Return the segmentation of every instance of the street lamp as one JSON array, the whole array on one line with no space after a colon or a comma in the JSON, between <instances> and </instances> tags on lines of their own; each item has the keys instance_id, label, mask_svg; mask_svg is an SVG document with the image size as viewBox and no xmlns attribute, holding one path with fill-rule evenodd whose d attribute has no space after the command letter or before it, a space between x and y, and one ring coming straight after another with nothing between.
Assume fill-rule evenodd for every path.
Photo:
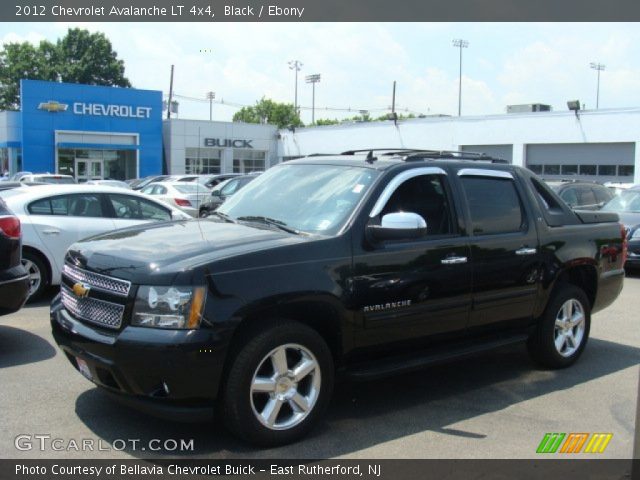
<instances>
[{"instance_id":1,"label":"street lamp","mask_svg":"<svg viewBox=\"0 0 640 480\"><path fill-rule=\"evenodd\" d=\"M207 91L206 97L209 101L210 105L210 116L209 120L212 121L212 107L213 101L215 98L215 92L211 91L209 91L208 93Z\"/></svg>"},{"instance_id":2,"label":"street lamp","mask_svg":"<svg viewBox=\"0 0 640 480\"><path fill-rule=\"evenodd\" d=\"M600 76L600 72L604 70L605 70L605 65L600 63L593 62L591 63L590 64L590 68L596 70L597 72L597 88L596 105L596 109L600 108L599 107L599 94Z\"/></svg>"},{"instance_id":3,"label":"street lamp","mask_svg":"<svg viewBox=\"0 0 640 480\"><path fill-rule=\"evenodd\" d=\"M458 116L461 116L461 94L462 72L462 48L468 48L469 44L468 40L458 39L454 39L452 43L454 47L459 48L459 87L458 110Z\"/></svg>"},{"instance_id":4,"label":"street lamp","mask_svg":"<svg viewBox=\"0 0 640 480\"><path fill-rule=\"evenodd\" d=\"M312 124L316 123L315 122L315 84L320 82L321 75L319 74L312 74L305 77L306 83L311 83L312 85Z\"/></svg>"},{"instance_id":5,"label":"street lamp","mask_svg":"<svg viewBox=\"0 0 640 480\"><path fill-rule=\"evenodd\" d=\"M294 108L297 115L298 113L298 109L297 104L298 106L297 96L298 98L297 91L298 77L298 73L303 65L301 61L295 60L293 60L288 62L289 67L290 69L295 71L295 93Z\"/></svg>"}]
</instances>

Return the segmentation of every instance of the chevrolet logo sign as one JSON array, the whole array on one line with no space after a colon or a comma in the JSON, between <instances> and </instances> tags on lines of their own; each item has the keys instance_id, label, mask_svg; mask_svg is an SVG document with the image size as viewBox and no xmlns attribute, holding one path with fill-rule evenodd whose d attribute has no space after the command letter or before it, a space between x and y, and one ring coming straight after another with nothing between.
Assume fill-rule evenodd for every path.
<instances>
[{"instance_id":1,"label":"chevrolet logo sign","mask_svg":"<svg viewBox=\"0 0 640 480\"><path fill-rule=\"evenodd\" d=\"M73 285L72 290L75 295L80 298L84 298L88 297L91 287L88 285L78 282Z\"/></svg>"},{"instance_id":2,"label":"chevrolet logo sign","mask_svg":"<svg viewBox=\"0 0 640 480\"><path fill-rule=\"evenodd\" d=\"M51 100L47 102L43 102L39 104L38 109L45 110L49 112L54 112L52 113L66 111L68 108L68 104L64 104L56 101Z\"/></svg>"}]
</instances>

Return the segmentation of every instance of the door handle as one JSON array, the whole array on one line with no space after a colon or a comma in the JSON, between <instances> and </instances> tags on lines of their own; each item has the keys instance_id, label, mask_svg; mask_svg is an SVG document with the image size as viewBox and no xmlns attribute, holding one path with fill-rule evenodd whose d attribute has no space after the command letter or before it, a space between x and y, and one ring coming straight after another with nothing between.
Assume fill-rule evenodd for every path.
<instances>
[{"instance_id":1,"label":"door handle","mask_svg":"<svg viewBox=\"0 0 640 480\"><path fill-rule=\"evenodd\" d=\"M536 248L532 248L524 247L515 251L516 255L533 255L537 253L537 249Z\"/></svg>"},{"instance_id":2,"label":"door handle","mask_svg":"<svg viewBox=\"0 0 640 480\"><path fill-rule=\"evenodd\" d=\"M467 257L448 257L441 260L441 264L448 265L458 264L462 264L467 263Z\"/></svg>"},{"instance_id":3,"label":"door handle","mask_svg":"<svg viewBox=\"0 0 640 480\"><path fill-rule=\"evenodd\" d=\"M46 229L48 230L43 230L42 233L46 235L58 235L60 232L60 230L52 229Z\"/></svg>"}]
</instances>

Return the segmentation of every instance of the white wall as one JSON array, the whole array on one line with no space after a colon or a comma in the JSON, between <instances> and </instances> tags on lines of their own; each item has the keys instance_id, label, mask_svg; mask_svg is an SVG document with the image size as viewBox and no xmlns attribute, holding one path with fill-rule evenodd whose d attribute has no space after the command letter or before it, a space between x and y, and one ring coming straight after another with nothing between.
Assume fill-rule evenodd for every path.
<instances>
[{"instance_id":1,"label":"white wall","mask_svg":"<svg viewBox=\"0 0 640 480\"><path fill-rule=\"evenodd\" d=\"M480 145L513 144L513 164L525 165L526 144L626 142L635 142L635 182L640 184L640 108L591 110L580 112L577 118L573 112L542 112L485 116L453 117L440 117L400 121L397 126L390 121L353 124L298 129L294 132L281 130L280 157L287 156L306 155L314 153L336 153L350 149L367 148L417 148L458 150L462 145Z\"/></svg>"}]
</instances>

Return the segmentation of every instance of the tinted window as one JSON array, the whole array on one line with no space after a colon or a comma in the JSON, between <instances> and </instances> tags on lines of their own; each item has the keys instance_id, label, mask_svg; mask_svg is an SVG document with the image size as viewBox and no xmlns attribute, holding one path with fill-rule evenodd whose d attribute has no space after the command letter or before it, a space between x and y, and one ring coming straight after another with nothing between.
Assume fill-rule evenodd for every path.
<instances>
[{"instance_id":1,"label":"tinted window","mask_svg":"<svg viewBox=\"0 0 640 480\"><path fill-rule=\"evenodd\" d=\"M607 188L605 187L593 187L593 191L595 195L598 204L599 203L605 203L609 201L613 196L612 192Z\"/></svg>"},{"instance_id":2,"label":"tinted window","mask_svg":"<svg viewBox=\"0 0 640 480\"><path fill-rule=\"evenodd\" d=\"M232 180L224 186L221 190L221 195L226 196L233 194L238 188L239 184L239 180Z\"/></svg>"},{"instance_id":3,"label":"tinted window","mask_svg":"<svg viewBox=\"0 0 640 480\"><path fill-rule=\"evenodd\" d=\"M477 235L517 232L523 229L525 221L520 200L513 181L509 179L482 177L464 176L460 178L466 194L472 221L472 232Z\"/></svg>"},{"instance_id":4,"label":"tinted window","mask_svg":"<svg viewBox=\"0 0 640 480\"><path fill-rule=\"evenodd\" d=\"M171 216L170 211L147 200L136 197L124 195L114 195L110 194L109 199L114 209L116 218L127 219L154 220L170 220Z\"/></svg>"},{"instance_id":5,"label":"tinted window","mask_svg":"<svg viewBox=\"0 0 640 480\"><path fill-rule=\"evenodd\" d=\"M595 205L598 203L594 194L590 187L581 187L579 190L579 194L580 200L579 205L586 206L590 206Z\"/></svg>"},{"instance_id":6,"label":"tinted window","mask_svg":"<svg viewBox=\"0 0 640 480\"><path fill-rule=\"evenodd\" d=\"M575 206L579 204L578 195L576 189L577 188L567 188L561 192L560 197L570 206Z\"/></svg>"},{"instance_id":7,"label":"tinted window","mask_svg":"<svg viewBox=\"0 0 640 480\"><path fill-rule=\"evenodd\" d=\"M55 215L66 216L89 217L102 217L104 216L100 199L98 195L86 194L71 195L61 196L39 200L34 202L29 205L28 210L31 214L40 215Z\"/></svg>"},{"instance_id":8,"label":"tinted window","mask_svg":"<svg viewBox=\"0 0 640 480\"><path fill-rule=\"evenodd\" d=\"M427 235L444 235L453 233L453 225L450 205L444 188L442 175L421 175L407 180L398 187L387 202L381 213L382 216L389 213L402 212L409 212L418 214L427 222Z\"/></svg>"}]
</instances>

